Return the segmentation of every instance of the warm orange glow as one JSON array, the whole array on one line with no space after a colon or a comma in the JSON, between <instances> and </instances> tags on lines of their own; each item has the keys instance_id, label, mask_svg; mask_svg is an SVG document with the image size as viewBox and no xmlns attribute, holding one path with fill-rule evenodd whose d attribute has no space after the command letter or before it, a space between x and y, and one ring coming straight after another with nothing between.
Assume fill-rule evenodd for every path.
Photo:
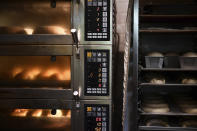
<instances>
[{"instance_id":1,"label":"warm orange glow","mask_svg":"<svg viewBox=\"0 0 197 131\"><path fill-rule=\"evenodd\" d=\"M26 33L26 34L31 35L33 34L34 30L35 29L30 28L26 28L24 29Z\"/></svg>"},{"instance_id":2,"label":"warm orange glow","mask_svg":"<svg viewBox=\"0 0 197 131\"><path fill-rule=\"evenodd\" d=\"M57 109L59 110L56 110L56 114L54 115L51 114L51 110L39 109L15 109L11 114L11 116L20 117L27 117L27 116L31 117L29 116L34 117L48 117L53 118L64 117L71 118L71 112L70 110L66 111ZM44 113L46 112L47 114Z\"/></svg>"},{"instance_id":3,"label":"warm orange glow","mask_svg":"<svg viewBox=\"0 0 197 131\"><path fill-rule=\"evenodd\" d=\"M56 115L52 115L50 111L49 112L47 115L47 117L62 117L63 115L63 114L62 110L56 110Z\"/></svg>"},{"instance_id":4,"label":"warm orange glow","mask_svg":"<svg viewBox=\"0 0 197 131\"><path fill-rule=\"evenodd\" d=\"M2 56L0 59L2 62L2 64L0 66L1 75L0 79L4 79L31 80L62 80L70 81L71 77L71 62L70 57L64 56L58 56L56 57L56 61L51 61L51 60L50 56Z\"/></svg>"},{"instance_id":5,"label":"warm orange glow","mask_svg":"<svg viewBox=\"0 0 197 131\"><path fill-rule=\"evenodd\" d=\"M69 110L66 115L67 118L71 118L71 111Z\"/></svg>"},{"instance_id":6,"label":"warm orange glow","mask_svg":"<svg viewBox=\"0 0 197 131\"><path fill-rule=\"evenodd\" d=\"M32 117L41 117L42 115L43 110L39 109L38 110L34 110L32 113Z\"/></svg>"},{"instance_id":7,"label":"warm orange glow","mask_svg":"<svg viewBox=\"0 0 197 131\"><path fill-rule=\"evenodd\" d=\"M66 32L64 28L58 26L54 26L54 29L53 30L55 34L66 34Z\"/></svg>"},{"instance_id":8,"label":"warm orange glow","mask_svg":"<svg viewBox=\"0 0 197 131\"><path fill-rule=\"evenodd\" d=\"M16 109L12 112L11 116L22 117L26 117L28 112L28 109Z\"/></svg>"},{"instance_id":9,"label":"warm orange glow","mask_svg":"<svg viewBox=\"0 0 197 131\"><path fill-rule=\"evenodd\" d=\"M25 72L25 80L34 80L37 76L38 75L40 74L41 70L38 68L33 68L35 69L30 69L29 72L28 70L26 74Z\"/></svg>"},{"instance_id":10,"label":"warm orange glow","mask_svg":"<svg viewBox=\"0 0 197 131\"><path fill-rule=\"evenodd\" d=\"M15 77L17 77L15 76L19 74L22 73L23 69L19 67L16 68L15 67L12 73L12 76Z\"/></svg>"}]
</instances>

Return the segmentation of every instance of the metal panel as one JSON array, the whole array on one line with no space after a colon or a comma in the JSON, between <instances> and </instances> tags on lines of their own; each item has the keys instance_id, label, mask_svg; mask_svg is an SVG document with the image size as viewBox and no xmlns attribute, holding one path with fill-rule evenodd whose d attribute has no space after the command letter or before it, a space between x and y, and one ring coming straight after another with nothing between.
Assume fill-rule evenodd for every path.
<instances>
[{"instance_id":1,"label":"metal panel","mask_svg":"<svg viewBox=\"0 0 197 131\"><path fill-rule=\"evenodd\" d=\"M4 108L11 109L17 108L32 109L72 109L72 105L73 101L72 100L68 100L52 99L7 99L5 100L0 100L0 108Z\"/></svg>"},{"instance_id":2,"label":"metal panel","mask_svg":"<svg viewBox=\"0 0 197 131\"><path fill-rule=\"evenodd\" d=\"M109 114L110 112L109 117L109 131L113 130L111 129L112 125L111 120L112 122L112 108L111 101L109 100L87 100L83 101L80 101L80 103L81 107L78 109L72 111L72 115L73 119L72 118L72 123L76 123L72 125L73 129L71 130L76 131L86 131L83 129L85 129L84 125L85 125L84 121L85 122L84 118L85 120L84 106L85 104L104 105L102 104L107 105L109 105ZM79 123L79 119L80 117L80 121Z\"/></svg>"},{"instance_id":3,"label":"metal panel","mask_svg":"<svg viewBox=\"0 0 197 131\"><path fill-rule=\"evenodd\" d=\"M75 58L74 61L75 65L74 69L75 71L75 75L74 73L75 79L74 77L76 84L75 86L74 89L79 91L79 97L84 100L85 99L94 99L92 100L99 99L111 99L112 91L112 49L111 45L100 46L96 45L91 45L93 46L80 46L80 59ZM106 50L107 48L110 52L110 65L109 70L110 68L109 83L109 96L85 96L84 93L84 50L87 49L99 49L97 50L102 49L100 50L104 49ZM78 83L80 84L77 84Z\"/></svg>"},{"instance_id":4,"label":"metal panel","mask_svg":"<svg viewBox=\"0 0 197 131\"><path fill-rule=\"evenodd\" d=\"M36 45L44 45L48 44L55 45L55 44L60 45L72 45L73 43L72 36L70 35L52 35L48 34L38 35L24 35L20 34L22 35L0 35L0 45L8 44L15 45L25 44L29 45L27 44Z\"/></svg>"},{"instance_id":5,"label":"metal panel","mask_svg":"<svg viewBox=\"0 0 197 131\"><path fill-rule=\"evenodd\" d=\"M5 99L21 99L19 98L28 99L59 99L68 100L72 100L72 89L58 89L54 88L50 89L44 89L36 88L38 89L32 88L27 89L23 88L0 88L0 100Z\"/></svg>"},{"instance_id":6,"label":"metal panel","mask_svg":"<svg viewBox=\"0 0 197 131\"><path fill-rule=\"evenodd\" d=\"M78 30L78 34L80 42L80 44L89 44L89 45L93 44L97 45L95 44L103 44L101 45L108 44L112 44L113 34L113 28L112 24L113 26L112 20L113 22L113 10L112 12L113 6L113 0L110 0L110 19L111 17L110 22L110 41L86 41L84 40L85 28L85 0L82 1L81 0L79 5L74 5L73 16L74 16L73 19L73 28L76 28Z\"/></svg>"},{"instance_id":7,"label":"metal panel","mask_svg":"<svg viewBox=\"0 0 197 131\"><path fill-rule=\"evenodd\" d=\"M72 49L72 45L19 45L15 46L11 45L1 45L0 48L0 55L3 56L10 56L14 55L21 56L52 56L67 55L71 55L73 54Z\"/></svg>"}]
</instances>

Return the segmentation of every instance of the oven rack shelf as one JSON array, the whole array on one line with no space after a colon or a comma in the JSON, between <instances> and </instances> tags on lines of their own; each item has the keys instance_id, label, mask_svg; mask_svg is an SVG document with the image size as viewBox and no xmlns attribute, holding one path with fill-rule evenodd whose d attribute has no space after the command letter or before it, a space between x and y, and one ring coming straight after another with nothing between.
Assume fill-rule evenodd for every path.
<instances>
[{"instance_id":1,"label":"oven rack shelf","mask_svg":"<svg viewBox=\"0 0 197 131\"><path fill-rule=\"evenodd\" d=\"M157 131L196 131L197 129L197 128L187 127L153 127L149 126L151 127L145 126L139 126L139 129L142 130Z\"/></svg>"},{"instance_id":2,"label":"oven rack shelf","mask_svg":"<svg viewBox=\"0 0 197 131\"><path fill-rule=\"evenodd\" d=\"M197 69L189 69L175 68L161 68L163 69L155 68L142 68L144 67L140 68L140 71L148 71L146 72L151 71L165 72L179 72L192 71L197 71Z\"/></svg>"},{"instance_id":3,"label":"oven rack shelf","mask_svg":"<svg viewBox=\"0 0 197 131\"><path fill-rule=\"evenodd\" d=\"M197 29L140 29L139 32L142 33L197 33Z\"/></svg>"},{"instance_id":4,"label":"oven rack shelf","mask_svg":"<svg viewBox=\"0 0 197 131\"><path fill-rule=\"evenodd\" d=\"M197 87L197 84L178 84L174 83L170 84L172 83L168 84L159 84L145 83L140 83L139 86L144 87L151 87L149 86L154 87Z\"/></svg>"},{"instance_id":5,"label":"oven rack shelf","mask_svg":"<svg viewBox=\"0 0 197 131\"><path fill-rule=\"evenodd\" d=\"M153 14L142 14L140 15L141 21L146 22L176 22L181 20L183 22L191 22L191 20L193 21L197 21L197 15L172 15L162 14L164 15L157 14L159 15Z\"/></svg>"},{"instance_id":6,"label":"oven rack shelf","mask_svg":"<svg viewBox=\"0 0 197 131\"><path fill-rule=\"evenodd\" d=\"M59 81L55 80L1 80L0 82L0 86L11 87L23 86L32 87L37 87L35 86L42 87L69 87L70 81L62 80L57 80Z\"/></svg>"},{"instance_id":7,"label":"oven rack shelf","mask_svg":"<svg viewBox=\"0 0 197 131\"><path fill-rule=\"evenodd\" d=\"M43 34L39 35L41 34L32 35L16 34L10 35L12 34L8 35L10 34L6 35L0 35L0 45L3 44L15 44L13 45L22 44L53 44L51 45L58 44L73 44L73 42L72 35L63 35L47 34Z\"/></svg>"},{"instance_id":8,"label":"oven rack shelf","mask_svg":"<svg viewBox=\"0 0 197 131\"><path fill-rule=\"evenodd\" d=\"M175 112L161 113L149 113L144 112L140 113L140 115L145 116L193 116L197 117L197 114L192 114L179 112Z\"/></svg>"}]
</instances>

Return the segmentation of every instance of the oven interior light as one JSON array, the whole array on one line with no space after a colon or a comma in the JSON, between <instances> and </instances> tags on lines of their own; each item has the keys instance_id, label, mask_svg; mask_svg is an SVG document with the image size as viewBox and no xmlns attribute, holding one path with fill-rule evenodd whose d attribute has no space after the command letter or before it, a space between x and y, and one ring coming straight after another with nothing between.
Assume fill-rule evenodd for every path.
<instances>
[{"instance_id":1,"label":"oven interior light","mask_svg":"<svg viewBox=\"0 0 197 131\"><path fill-rule=\"evenodd\" d=\"M24 29L27 35L32 35L34 31L34 29L30 28L26 28Z\"/></svg>"}]
</instances>

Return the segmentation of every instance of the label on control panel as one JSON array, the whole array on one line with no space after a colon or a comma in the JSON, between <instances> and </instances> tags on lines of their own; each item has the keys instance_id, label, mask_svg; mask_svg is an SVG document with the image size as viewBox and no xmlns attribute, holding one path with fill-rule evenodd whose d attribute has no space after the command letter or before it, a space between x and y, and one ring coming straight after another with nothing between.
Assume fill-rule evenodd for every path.
<instances>
[{"instance_id":1,"label":"label on control panel","mask_svg":"<svg viewBox=\"0 0 197 131\"><path fill-rule=\"evenodd\" d=\"M85 0L85 40L88 41L109 41L110 39L110 0Z\"/></svg>"},{"instance_id":2,"label":"label on control panel","mask_svg":"<svg viewBox=\"0 0 197 131\"><path fill-rule=\"evenodd\" d=\"M84 94L87 96L105 96L109 95L109 58L109 50L86 50L85 53L85 90Z\"/></svg>"},{"instance_id":3,"label":"label on control panel","mask_svg":"<svg viewBox=\"0 0 197 131\"><path fill-rule=\"evenodd\" d=\"M85 105L85 131L109 131L109 105Z\"/></svg>"}]
</instances>

